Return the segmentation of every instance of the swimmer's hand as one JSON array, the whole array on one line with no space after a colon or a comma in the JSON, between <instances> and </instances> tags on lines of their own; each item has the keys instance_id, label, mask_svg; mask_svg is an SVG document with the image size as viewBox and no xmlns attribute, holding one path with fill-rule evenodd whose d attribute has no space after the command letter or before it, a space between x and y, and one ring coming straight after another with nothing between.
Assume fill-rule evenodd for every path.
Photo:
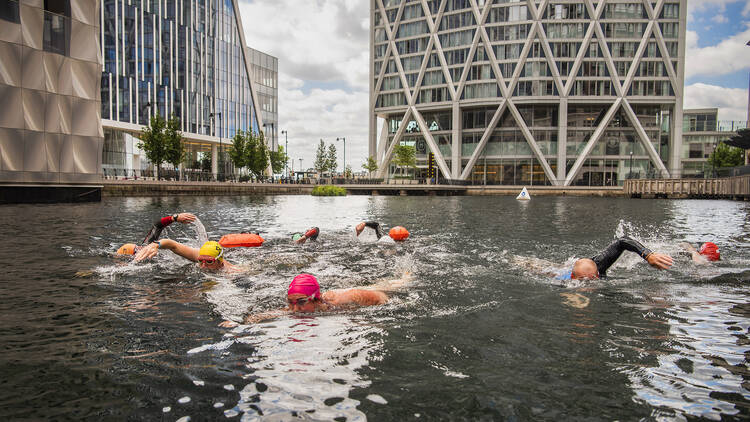
<instances>
[{"instance_id":1,"label":"swimmer's hand","mask_svg":"<svg viewBox=\"0 0 750 422\"><path fill-rule=\"evenodd\" d=\"M192 223L196 220L197 217L194 214L190 213L179 213L177 219L177 221L183 224L187 224Z\"/></svg>"},{"instance_id":2,"label":"swimmer's hand","mask_svg":"<svg viewBox=\"0 0 750 422\"><path fill-rule=\"evenodd\" d=\"M365 224L366 223L362 222L355 227L355 230L356 236L359 236L364 229L365 228Z\"/></svg>"},{"instance_id":3,"label":"swimmer's hand","mask_svg":"<svg viewBox=\"0 0 750 422\"><path fill-rule=\"evenodd\" d=\"M159 244L155 242L140 249L136 254L134 258L134 262L138 262L152 258L158 254Z\"/></svg>"},{"instance_id":4,"label":"swimmer's hand","mask_svg":"<svg viewBox=\"0 0 750 422\"><path fill-rule=\"evenodd\" d=\"M239 324L236 322L230 320L226 320L219 324L219 327L226 328L233 328L238 326Z\"/></svg>"},{"instance_id":5,"label":"swimmer's hand","mask_svg":"<svg viewBox=\"0 0 750 422\"><path fill-rule=\"evenodd\" d=\"M649 264L653 267L659 269L666 269L670 268L673 264L673 259L669 255L657 253L652 253L645 258Z\"/></svg>"}]
</instances>

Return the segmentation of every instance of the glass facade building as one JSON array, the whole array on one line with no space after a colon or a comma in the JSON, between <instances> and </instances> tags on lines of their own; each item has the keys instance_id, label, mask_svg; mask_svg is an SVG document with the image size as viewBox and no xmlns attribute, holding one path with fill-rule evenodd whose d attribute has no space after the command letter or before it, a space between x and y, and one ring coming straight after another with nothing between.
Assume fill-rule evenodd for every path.
<instances>
[{"instance_id":1,"label":"glass facade building","mask_svg":"<svg viewBox=\"0 0 750 422\"><path fill-rule=\"evenodd\" d=\"M265 128L259 110L250 67L237 0L101 0L100 23L101 54L104 60L100 69L101 113L105 135L103 168L108 169L138 169L147 164L137 146L137 134L153 115L179 117L187 146L187 156L182 168L193 169L210 156L212 173L228 173L232 170L226 155L226 148L238 130L258 132Z\"/></svg>"},{"instance_id":2,"label":"glass facade building","mask_svg":"<svg viewBox=\"0 0 750 422\"><path fill-rule=\"evenodd\" d=\"M683 116L683 143L682 158L683 177L697 178L710 177L713 170L712 166L708 163L708 159L718 144L736 135L738 130L747 127L748 121L718 121L718 108L710 109L697 109L685 110Z\"/></svg>"},{"instance_id":3,"label":"glass facade building","mask_svg":"<svg viewBox=\"0 0 750 422\"><path fill-rule=\"evenodd\" d=\"M264 129L268 144L273 150L277 150L278 142L278 58L254 49L247 47L250 62L254 79L253 81L257 92L261 111Z\"/></svg>"},{"instance_id":4,"label":"glass facade building","mask_svg":"<svg viewBox=\"0 0 750 422\"><path fill-rule=\"evenodd\" d=\"M466 180L475 183L521 185L569 185L618 186L625 178L640 175L680 176L681 170L682 94L683 90L686 0L668 0L657 3L633 0L600 1L572 0L546 2L495 0L371 0L370 121L369 154L378 160L380 177L393 172L392 158L395 145L412 145L416 148L418 176L427 176L428 153L433 152L440 178Z\"/></svg>"}]
</instances>

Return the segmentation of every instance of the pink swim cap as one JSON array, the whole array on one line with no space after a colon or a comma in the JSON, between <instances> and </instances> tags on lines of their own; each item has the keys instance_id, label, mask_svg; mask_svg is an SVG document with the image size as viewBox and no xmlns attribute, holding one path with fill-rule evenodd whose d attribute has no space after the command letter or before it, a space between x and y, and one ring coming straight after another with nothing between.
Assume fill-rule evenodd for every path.
<instances>
[{"instance_id":1,"label":"pink swim cap","mask_svg":"<svg viewBox=\"0 0 750 422\"><path fill-rule=\"evenodd\" d=\"M300 294L317 299L321 299L319 285L315 277L309 274L300 274L293 279L288 290L287 295Z\"/></svg>"}]
</instances>

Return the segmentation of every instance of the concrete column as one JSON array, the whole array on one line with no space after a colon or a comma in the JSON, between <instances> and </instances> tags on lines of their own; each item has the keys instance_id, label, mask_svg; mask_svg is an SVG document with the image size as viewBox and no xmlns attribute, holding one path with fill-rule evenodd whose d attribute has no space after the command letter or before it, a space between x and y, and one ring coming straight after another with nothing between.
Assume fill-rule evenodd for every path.
<instances>
[{"instance_id":1,"label":"concrete column","mask_svg":"<svg viewBox=\"0 0 750 422\"><path fill-rule=\"evenodd\" d=\"M460 106L458 102L454 102L452 109L452 150L451 179L459 179L461 172L461 127L462 123Z\"/></svg>"},{"instance_id":2,"label":"concrete column","mask_svg":"<svg viewBox=\"0 0 750 422\"><path fill-rule=\"evenodd\" d=\"M567 155L566 151L567 145L567 126L568 104L568 98L561 98L559 103L558 124L558 136L557 165L556 176L560 185L564 185L566 178L566 163Z\"/></svg>"},{"instance_id":3,"label":"concrete column","mask_svg":"<svg viewBox=\"0 0 750 422\"><path fill-rule=\"evenodd\" d=\"M211 149L211 166L213 179L215 180L217 179L218 167L218 148L216 144L212 144Z\"/></svg>"}]
</instances>

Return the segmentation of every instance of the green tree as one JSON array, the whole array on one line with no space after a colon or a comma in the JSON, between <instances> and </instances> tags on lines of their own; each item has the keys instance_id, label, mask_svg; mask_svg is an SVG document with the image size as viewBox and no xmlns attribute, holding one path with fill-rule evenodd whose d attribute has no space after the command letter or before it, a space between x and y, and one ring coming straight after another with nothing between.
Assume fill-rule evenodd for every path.
<instances>
[{"instance_id":1,"label":"green tree","mask_svg":"<svg viewBox=\"0 0 750 422\"><path fill-rule=\"evenodd\" d=\"M368 172L371 178L372 177L372 173L378 170L378 166L376 161L372 156L368 156L367 162L362 165L362 168L368 171Z\"/></svg>"},{"instance_id":2,"label":"green tree","mask_svg":"<svg viewBox=\"0 0 750 422\"><path fill-rule=\"evenodd\" d=\"M740 166L744 164L744 153L741 148L733 147L727 145L723 142L721 142L710 156L708 161L714 168Z\"/></svg>"},{"instance_id":3,"label":"green tree","mask_svg":"<svg viewBox=\"0 0 750 422\"><path fill-rule=\"evenodd\" d=\"M265 140L264 134L262 132L258 133L245 133L246 139L245 151L246 161L246 165L248 169L256 179L260 179L263 175L268 167L269 163L269 155L267 146Z\"/></svg>"},{"instance_id":4,"label":"green tree","mask_svg":"<svg viewBox=\"0 0 750 422\"><path fill-rule=\"evenodd\" d=\"M313 165L313 167L320 175L328 169L328 165L324 141L321 139L316 151L316 156Z\"/></svg>"},{"instance_id":5,"label":"green tree","mask_svg":"<svg viewBox=\"0 0 750 422\"><path fill-rule=\"evenodd\" d=\"M288 156L284 150L283 146L279 146L277 151L271 151L270 156L271 166L274 174L280 173L284 170L285 164L288 160Z\"/></svg>"},{"instance_id":6,"label":"green tree","mask_svg":"<svg viewBox=\"0 0 750 422\"><path fill-rule=\"evenodd\" d=\"M179 118L173 115L166 124L165 133L165 150L166 152L165 161L172 164L176 169L185 158L184 143L184 139L180 130L181 122Z\"/></svg>"},{"instance_id":7,"label":"green tree","mask_svg":"<svg viewBox=\"0 0 750 422\"><path fill-rule=\"evenodd\" d=\"M326 158L328 171L330 172L332 176L336 172L337 168L337 153L335 145L333 143L329 145L327 154Z\"/></svg>"},{"instance_id":8,"label":"green tree","mask_svg":"<svg viewBox=\"0 0 750 422\"><path fill-rule=\"evenodd\" d=\"M345 168L344 173L344 177L347 178L351 178L353 177L353 173L351 165L347 165Z\"/></svg>"},{"instance_id":9,"label":"green tree","mask_svg":"<svg viewBox=\"0 0 750 422\"><path fill-rule=\"evenodd\" d=\"M167 157L167 152L165 131L166 127L166 121L158 113L150 118L149 126L143 128L139 136L140 140L137 146L145 152L148 160L156 166L157 175L157 179L160 179L160 168L162 163L166 161Z\"/></svg>"},{"instance_id":10,"label":"green tree","mask_svg":"<svg viewBox=\"0 0 750 422\"><path fill-rule=\"evenodd\" d=\"M228 150L228 154L230 159L236 168L240 169L247 166L247 156L246 152L247 146L247 138L246 134L239 129L232 140L232 144Z\"/></svg>"},{"instance_id":11,"label":"green tree","mask_svg":"<svg viewBox=\"0 0 750 422\"><path fill-rule=\"evenodd\" d=\"M402 169L402 174L405 175L405 168L416 168L416 151L415 146L399 145L394 148L394 157L393 161L396 165Z\"/></svg>"}]
</instances>

